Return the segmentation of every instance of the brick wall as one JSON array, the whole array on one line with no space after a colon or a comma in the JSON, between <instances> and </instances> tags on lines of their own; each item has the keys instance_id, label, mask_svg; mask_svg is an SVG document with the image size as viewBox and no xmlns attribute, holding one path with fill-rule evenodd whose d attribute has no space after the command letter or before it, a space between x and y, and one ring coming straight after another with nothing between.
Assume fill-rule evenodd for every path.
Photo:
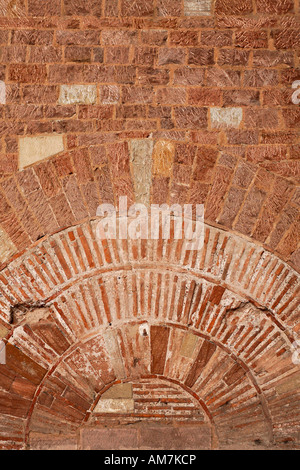
<instances>
[{"instance_id":1,"label":"brick wall","mask_svg":"<svg viewBox=\"0 0 300 470\"><path fill-rule=\"evenodd\" d=\"M300 67L299 0L16 0L0 0L0 338L5 340L7 363L0 366L0 448L96 448L100 439L115 443L122 439L124 448L160 446L155 429L169 429L161 446L210 448L255 447L299 448L299 365L291 361L299 331L299 210L300 200L299 179ZM205 244L199 253L188 252L184 243L173 238L164 243L97 241L95 219L99 203L117 203L120 195L127 195L129 202L205 204ZM126 395L115 395L115 386L125 386ZM129 439L123 427L129 423L133 431ZM197 440L193 434L191 426L197 426ZM103 413L103 402L112 412Z\"/></svg>"},{"instance_id":2,"label":"brick wall","mask_svg":"<svg viewBox=\"0 0 300 470\"><path fill-rule=\"evenodd\" d=\"M299 268L298 232L299 212L299 104L293 104L298 95L293 83L299 80L299 4L290 0L194 1L145 0L138 2L104 0L77 2L69 0L48 2L29 0L26 10L21 0L13 10L7 0L0 0L6 15L0 22L2 101L0 108L0 168L1 188L0 224L11 250L0 255L5 262L11 251L23 249L42 236L94 214L100 201L112 202L124 191L132 201L205 203L207 220L255 239L295 266ZM141 171L141 165L132 165L136 147L142 163L148 160L148 171ZM17 172L29 166L25 172Z\"/></svg>"}]
</instances>

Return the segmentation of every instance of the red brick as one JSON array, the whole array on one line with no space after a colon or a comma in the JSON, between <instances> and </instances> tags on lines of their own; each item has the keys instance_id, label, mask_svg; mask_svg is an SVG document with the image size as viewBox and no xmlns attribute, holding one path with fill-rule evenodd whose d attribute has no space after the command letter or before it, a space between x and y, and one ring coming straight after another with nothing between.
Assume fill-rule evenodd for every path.
<instances>
[{"instance_id":1,"label":"red brick","mask_svg":"<svg viewBox=\"0 0 300 470\"><path fill-rule=\"evenodd\" d=\"M249 192L241 212L236 223L235 224L234 228L247 235L250 235L261 209L263 204L265 200L266 194L262 190L255 188L257 187L252 187Z\"/></svg>"},{"instance_id":2,"label":"red brick","mask_svg":"<svg viewBox=\"0 0 300 470\"><path fill-rule=\"evenodd\" d=\"M131 16L135 17L152 16L154 12L154 1L152 0L145 0L141 3L142 2L133 2L130 0L121 0L121 12L122 16L128 17Z\"/></svg>"},{"instance_id":3,"label":"red brick","mask_svg":"<svg viewBox=\"0 0 300 470\"><path fill-rule=\"evenodd\" d=\"M252 87L259 88L257 87L276 86L278 83L278 72L275 70L261 69L263 70L246 70L244 78L244 86L248 87Z\"/></svg>"},{"instance_id":4,"label":"red brick","mask_svg":"<svg viewBox=\"0 0 300 470\"><path fill-rule=\"evenodd\" d=\"M206 78L207 82L210 86L225 87L232 87L239 86L240 84L240 72L238 71L228 71L223 69L211 68L207 70L207 76Z\"/></svg>"},{"instance_id":5,"label":"red brick","mask_svg":"<svg viewBox=\"0 0 300 470\"><path fill-rule=\"evenodd\" d=\"M201 127L207 127L207 108L185 107L177 107L175 110L175 120L177 128L193 129Z\"/></svg>"},{"instance_id":6,"label":"red brick","mask_svg":"<svg viewBox=\"0 0 300 470\"><path fill-rule=\"evenodd\" d=\"M74 31L60 30L62 31L57 31L56 36L56 40L57 44L64 45L80 45L84 46L89 45L96 45L100 44L100 35L98 31Z\"/></svg>"},{"instance_id":7,"label":"red brick","mask_svg":"<svg viewBox=\"0 0 300 470\"><path fill-rule=\"evenodd\" d=\"M39 45L51 45L53 41L53 32L51 31L24 30L23 30L17 31L12 31L11 43L14 44Z\"/></svg>"},{"instance_id":8,"label":"red brick","mask_svg":"<svg viewBox=\"0 0 300 470\"><path fill-rule=\"evenodd\" d=\"M165 69L159 69L148 67L140 67L137 72L137 76L138 82L141 85L167 85L169 81L169 71Z\"/></svg>"},{"instance_id":9,"label":"red brick","mask_svg":"<svg viewBox=\"0 0 300 470\"><path fill-rule=\"evenodd\" d=\"M186 385L191 388L194 385L203 369L209 361L216 350L216 346L212 343L209 342L205 340L203 343L196 360L195 361L185 382Z\"/></svg>"},{"instance_id":10,"label":"red brick","mask_svg":"<svg viewBox=\"0 0 300 470\"><path fill-rule=\"evenodd\" d=\"M143 30L141 33L141 42L152 46L160 46L164 45L167 41L168 37L168 32L166 31L154 30ZM184 44L179 44L182 45L186 45ZM175 35L175 39L176 41L176 37ZM172 45L172 40L171 43Z\"/></svg>"},{"instance_id":11,"label":"red brick","mask_svg":"<svg viewBox=\"0 0 300 470\"><path fill-rule=\"evenodd\" d=\"M216 149L208 148L203 147L198 149L196 163L193 176L193 179L204 182L210 182L212 178L213 172L214 167L217 160L218 155L218 151Z\"/></svg>"},{"instance_id":12,"label":"red brick","mask_svg":"<svg viewBox=\"0 0 300 470\"><path fill-rule=\"evenodd\" d=\"M257 49L262 48L267 48L268 46L268 35L266 31L251 31L243 32L245 31L241 32L237 32L235 36L235 46L243 48Z\"/></svg>"},{"instance_id":13,"label":"red brick","mask_svg":"<svg viewBox=\"0 0 300 470\"><path fill-rule=\"evenodd\" d=\"M65 61L68 62L91 62L91 51L89 47L88 47L69 46L65 48Z\"/></svg>"},{"instance_id":14,"label":"red brick","mask_svg":"<svg viewBox=\"0 0 300 470\"><path fill-rule=\"evenodd\" d=\"M293 50L300 47L300 33L298 29L297 30L285 29L286 30L274 32L273 34L274 40L274 44L277 49L291 49Z\"/></svg>"},{"instance_id":15,"label":"red brick","mask_svg":"<svg viewBox=\"0 0 300 470\"><path fill-rule=\"evenodd\" d=\"M260 103L260 95L259 91L253 90L223 90L223 101L224 105L229 106L238 106L259 105Z\"/></svg>"},{"instance_id":16,"label":"red brick","mask_svg":"<svg viewBox=\"0 0 300 470\"><path fill-rule=\"evenodd\" d=\"M184 64L186 55L185 50L177 47L178 48L163 48L159 49L158 58L158 65L161 66L173 64Z\"/></svg>"},{"instance_id":17,"label":"red brick","mask_svg":"<svg viewBox=\"0 0 300 470\"><path fill-rule=\"evenodd\" d=\"M214 54L214 50L212 49L196 48L190 48L189 51L188 60L188 64L193 65L198 65L202 66L207 65L212 65L215 63Z\"/></svg>"},{"instance_id":18,"label":"red brick","mask_svg":"<svg viewBox=\"0 0 300 470\"><path fill-rule=\"evenodd\" d=\"M172 16L170 17L175 17L182 16L182 2L179 0L158 0L157 5L158 11L158 15L160 16L167 17Z\"/></svg>"},{"instance_id":19,"label":"red brick","mask_svg":"<svg viewBox=\"0 0 300 470\"><path fill-rule=\"evenodd\" d=\"M157 103L162 105L169 104L177 105L180 104L185 104L186 100L186 93L184 89L180 88L174 88L168 87L170 88L162 88L158 90L157 95Z\"/></svg>"},{"instance_id":20,"label":"red brick","mask_svg":"<svg viewBox=\"0 0 300 470\"><path fill-rule=\"evenodd\" d=\"M200 69L200 70L195 68L195 69L187 67L180 67L175 70L174 75L174 85L191 86L196 86L203 85L204 83L204 70Z\"/></svg>"},{"instance_id":21,"label":"red brick","mask_svg":"<svg viewBox=\"0 0 300 470\"><path fill-rule=\"evenodd\" d=\"M221 49L220 51L219 49L218 64L221 66L229 65L232 66L238 66L240 67L248 65L250 55L250 51L245 50L233 49Z\"/></svg>"},{"instance_id":22,"label":"red brick","mask_svg":"<svg viewBox=\"0 0 300 470\"><path fill-rule=\"evenodd\" d=\"M42 17L49 16L60 16L61 12L61 4L60 0L54 0L49 3L47 2L41 2L38 0L28 0L28 11L29 15L34 16Z\"/></svg>"},{"instance_id":23,"label":"red brick","mask_svg":"<svg viewBox=\"0 0 300 470\"><path fill-rule=\"evenodd\" d=\"M217 14L233 15L237 15L246 14L252 13L253 9L253 5L251 0L216 0L215 9Z\"/></svg>"},{"instance_id":24,"label":"red brick","mask_svg":"<svg viewBox=\"0 0 300 470\"><path fill-rule=\"evenodd\" d=\"M40 65L23 65L17 64L15 65L10 65L8 75L9 80L20 83L43 83L46 81L47 73L46 66Z\"/></svg>"},{"instance_id":25,"label":"red brick","mask_svg":"<svg viewBox=\"0 0 300 470\"><path fill-rule=\"evenodd\" d=\"M129 47L123 46L117 46L119 47L114 47L108 48L107 52L106 53L106 63L110 64L114 63L119 64L127 64L129 61Z\"/></svg>"},{"instance_id":26,"label":"red brick","mask_svg":"<svg viewBox=\"0 0 300 470\"><path fill-rule=\"evenodd\" d=\"M188 103L192 105L207 106L220 106L222 99L222 91L218 89L202 88L191 88L188 92Z\"/></svg>"},{"instance_id":27,"label":"red brick","mask_svg":"<svg viewBox=\"0 0 300 470\"><path fill-rule=\"evenodd\" d=\"M197 46L199 42L199 33L196 31L171 31L170 34L170 44L174 46L176 45L179 46Z\"/></svg>"},{"instance_id":28,"label":"red brick","mask_svg":"<svg viewBox=\"0 0 300 470\"><path fill-rule=\"evenodd\" d=\"M205 46L214 47L222 47L231 46L232 44L233 36L232 32L228 31L202 31L201 34L201 44Z\"/></svg>"},{"instance_id":29,"label":"red brick","mask_svg":"<svg viewBox=\"0 0 300 470\"><path fill-rule=\"evenodd\" d=\"M102 16L102 1L96 0L64 0L64 11L66 15L73 15L77 16L86 15L91 15Z\"/></svg>"},{"instance_id":30,"label":"red brick","mask_svg":"<svg viewBox=\"0 0 300 470\"><path fill-rule=\"evenodd\" d=\"M293 10L294 6L294 4L293 0L258 0L256 1L257 5L257 11L261 13L280 14L288 13L289 11Z\"/></svg>"},{"instance_id":31,"label":"red brick","mask_svg":"<svg viewBox=\"0 0 300 470\"><path fill-rule=\"evenodd\" d=\"M165 365L166 358L170 332L169 328L161 326L156 326L152 325L150 330L151 344L151 372L155 374L163 374Z\"/></svg>"},{"instance_id":32,"label":"red brick","mask_svg":"<svg viewBox=\"0 0 300 470\"><path fill-rule=\"evenodd\" d=\"M287 108L282 110L283 117L285 124L286 128L299 128L300 126L300 109L298 108L289 109Z\"/></svg>"},{"instance_id":33,"label":"red brick","mask_svg":"<svg viewBox=\"0 0 300 470\"><path fill-rule=\"evenodd\" d=\"M252 108L248 107L245 111L245 128L264 128L268 129L277 128L279 125L278 113L277 110L265 108L266 109Z\"/></svg>"}]
</instances>

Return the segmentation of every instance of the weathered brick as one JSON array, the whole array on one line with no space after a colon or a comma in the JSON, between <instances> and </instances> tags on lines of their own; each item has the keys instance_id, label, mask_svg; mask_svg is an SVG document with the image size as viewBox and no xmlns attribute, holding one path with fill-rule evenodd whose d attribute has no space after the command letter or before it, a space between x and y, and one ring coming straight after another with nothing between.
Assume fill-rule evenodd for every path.
<instances>
[{"instance_id":1,"label":"weathered brick","mask_svg":"<svg viewBox=\"0 0 300 470\"><path fill-rule=\"evenodd\" d=\"M56 154L61 153L64 149L64 145L62 136L58 135L56 136L48 136L26 137L21 138L19 145L20 150L19 157L19 168L22 169L32 164Z\"/></svg>"},{"instance_id":2,"label":"weathered brick","mask_svg":"<svg viewBox=\"0 0 300 470\"><path fill-rule=\"evenodd\" d=\"M203 127L207 126L207 108L185 107L177 107L175 110L175 119L177 127L181 128L192 129Z\"/></svg>"},{"instance_id":3,"label":"weathered brick","mask_svg":"<svg viewBox=\"0 0 300 470\"><path fill-rule=\"evenodd\" d=\"M184 14L188 16L202 16L210 15L211 13L212 5L212 1L210 0L184 0Z\"/></svg>"},{"instance_id":4,"label":"weathered brick","mask_svg":"<svg viewBox=\"0 0 300 470\"><path fill-rule=\"evenodd\" d=\"M61 104L94 104L97 99L97 89L95 85L70 85L72 86L64 85L60 85L60 93L58 102Z\"/></svg>"},{"instance_id":5,"label":"weathered brick","mask_svg":"<svg viewBox=\"0 0 300 470\"><path fill-rule=\"evenodd\" d=\"M215 9L218 14L233 15L240 15L252 13L253 9L253 5L251 0L216 0Z\"/></svg>"},{"instance_id":6,"label":"weathered brick","mask_svg":"<svg viewBox=\"0 0 300 470\"><path fill-rule=\"evenodd\" d=\"M242 122L243 116L243 112L242 108L210 108L210 116L211 124L213 128L232 127L238 128Z\"/></svg>"}]
</instances>

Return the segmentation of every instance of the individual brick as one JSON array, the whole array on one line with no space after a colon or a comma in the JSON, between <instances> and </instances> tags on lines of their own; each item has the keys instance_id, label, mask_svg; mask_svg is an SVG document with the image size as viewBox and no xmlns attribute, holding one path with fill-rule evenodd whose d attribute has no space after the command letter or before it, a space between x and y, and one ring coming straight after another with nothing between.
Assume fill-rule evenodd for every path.
<instances>
[{"instance_id":1,"label":"individual brick","mask_svg":"<svg viewBox=\"0 0 300 470\"><path fill-rule=\"evenodd\" d=\"M116 85L102 85L104 86L100 86L100 102L103 104L116 104L119 102L120 96L120 91L118 86Z\"/></svg>"},{"instance_id":2,"label":"individual brick","mask_svg":"<svg viewBox=\"0 0 300 470\"><path fill-rule=\"evenodd\" d=\"M61 12L61 1L59 0L54 0L50 2L41 2L38 0L28 0L28 12L30 16L40 17L51 16L60 16Z\"/></svg>"},{"instance_id":3,"label":"individual brick","mask_svg":"<svg viewBox=\"0 0 300 470\"><path fill-rule=\"evenodd\" d=\"M158 0L157 5L158 15L164 17L177 17L182 15L182 4L181 0Z\"/></svg>"},{"instance_id":4,"label":"individual brick","mask_svg":"<svg viewBox=\"0 0 300 470\"><path fill-rule=\"evenodd\" d=\"M96 103L97 97L97 89L96 85L61 85L60 87L59 104L67 105L68 104L92 104Z\"/></svg>"},{"instance_id":5,"label":"individual brick","mask_svg":"<svg viewBox=\"0 0 300 470\"><path fill-rule=\"evenodd\" d=\"M91 62L91 49L88 47L67 46L65 49L65 61L68 62Z\"/></svg>"},{"instance_id":6,"label":"individual brick","mask_svg":"<svg viewBox=\"0 0 300 470\"><path fill-rule=\"evenodd\" d=\"M293 0L256 0L257 10L259 13L280 14L285 14L294 9L294 4Z\"/></svg>"},{"instance_id":7,"label":"individual brick","mask_svg":"<svg viewBox=\"0 0 300 470\"><path fill-rule=\"evenodd\" d=\"M8 260L14 253L16 253L17 249L16 247L7 234L0 226L0 262L1 264Z\"/></svg>"},{"instance_id":8,"label":"individual brick","mask_svg":"<svg viewBox=\"0 0 300 470\"><path fill-rule=\"evenodd\" d=\"M65 14L69 16L81 16L89 15L102 16L102 2L98 0L63 0Z\"/></svg>"},{"instance_id":9,"label":"individual brick","mask_svg":"<svg viewBox=\"0 0 300 470\"><path fill-rule=\"evenodd\" d=\"M8 76L9 80L14 82L21 83L44 83L47 77L47 73L46 66L42 65L26 65L17 64L9 66Z\"/></svg>"},{"instance_id":10,"label":"individual brick","mask_svg":"<svg viewBox=\"0 0 300 470\"><path fill-rule=\"evenodd\" d=\"M233 35L231 31L219 31L214 30L210 31L202 31L201 34L201 45L207 46L210 47L222 47L231 46L233 41Z\"/></svg>"},{"instance_id":11,"label":"individual brick","mask_svg":"<svg viewBox=\"0 0 300 470\"><path fill-rule=\"evenodd\" d=\"M240 32L237 32L235 36L235 46L237 47L253 49L266 48L268 47L268 35L266 31L244 31Z\"/></svg>"},{"instance_id":12,"label":"individual brick","mask_svg":"<svg viewBox=\"0 0 300 470\"><path fill-rule=\"evenodd\" d=\"M175 148L173 143L161 140L157 142L154 147L152 156L153 160L153 174L157 176L162 177L169 178L172 174L172 169L175 153Z\"/></svg>"},{"instance_id":13,"label":"individual brick","mask_svg":"<svg viewBox=\"0 0 300 470\"><path fill-rule=\"evenodd\" d=\"M188 60L188 64L191 65L205 66L206 65L213 65L215 61L214 56L214 50L212 49L196 48L190 48L189 51Z\"/></svg>"},{"instance_id":14,"label":"individual brick","mask_svg":"<svg viewBox=\"0 0 300 470\"><path fill-rule=\"evenodd\" d=\"M247 108L245 111L245 127L250 128L277 128L279 124L278 111L274 109L268 109Z\"/></svg>"},{"instance_id":15,"label":"individual brick","mask_svg":"<svg viewBox=\"0 0 300 470\"><path fill-rule=\"evenodd\" d=\"M185 50L180 48L161 48L160 50L159 48L158 59L158 65L161 66L173 64L184 64L186 55Z\"/></svg>"},{"instance_id":16,"label":"individual brick","mask_svg":"<svg viewBox=\"0 0 300 470\"><path fill-rule=\"evenodd\" d=\"M19 145L19 168L22 169L44 159L57 154L64 150L63 135L52 135L50 136L46 136L24 137L20 138Z\"/></svg>"},{"instance_id":17,"label":"individual brick","mask_svg":"<svg viewBox=\"0 0 300 470\"><path fill-rule=\"evenodd\" d=\"M152 0L143 0L143 2L137 2L130 0L121 0L121 12L122 16L127 17L143 17L152 16L154 13L154 1Z\"/></svg>"},{"instance_id":18,"label":"individual brick","mask_svg":"<svg viewBox=\"0 0 300 470\"><path fill-rule=\"evenodd\" d=\"M212 6L212 0L184 0L184 14L187 16L206 16L211 14Z\"/></svg>"},{"instance_id":19,"label":"individual brick","mask_svg":"<svg viewBox=\"0 0 300 470\"><path fill-rule=\"evenodd\" d=\"M152 139L142 139L138 140L132 140L130 143L130 159L134 185L135 191L136 202L149 206L150 204L151 187L152 177L152 163L153 141Z\"/></svg>"},{"instance_id":20,"label":"individual brick","mask_svg":"<svg viewBox=\"0 0 300 470\"><path fill-rule=\"evenodd\" d=\"M186 100L186 92L184 89L180 88L174 88L168 87L170 88L162 88L157 91L157 103L160 104L165 105L167 104L172 105L185 104Z\"/></svg>"},{"instance_id":21,"label":"individual brick","mask_svg":"<svg viewBox=\"0 0 300 470\"><path fill-rule=\"evenodd\" d=\"M194 129L203 127L203 128L207 127L207 108L199 108L190 106L192 107L175 107L175 121L178 128L190 129Z\"/></svg>"},{"instance_id":22,"label":"individual brick","mask_svg":"<svg viewBox=\"0 0 300 470\"><path fill-rule=\"evenodd\" d=\"M217 14L232 15L242 15L252 13L253 9L253 5L252 0L216 0L215 6L215 10Z\"/></svg>"},{"instance_id":23,"label":"individual brick","mask_svg":"<svg viewBox=\"0 0 300 470\"><path fill-rule=\"evenodd\" d=\"M194 88L194 87L188 90L188 103L192 105L205 106L216 106L221 105L222 95L222 91L217 88Z\"/></svg>"},{"instance_id":24,"label":"individual brick","mask_svg":"<svg viewBox=\"0 0 300 470\"><path fill-rule=\"evenodd\" d=\"M226 127L239 128L243 118L243 112L242 108L220 108L214 107L210 109L210 114L211 124L212 128L222 128Z\"/></svg>"}]
</instances>

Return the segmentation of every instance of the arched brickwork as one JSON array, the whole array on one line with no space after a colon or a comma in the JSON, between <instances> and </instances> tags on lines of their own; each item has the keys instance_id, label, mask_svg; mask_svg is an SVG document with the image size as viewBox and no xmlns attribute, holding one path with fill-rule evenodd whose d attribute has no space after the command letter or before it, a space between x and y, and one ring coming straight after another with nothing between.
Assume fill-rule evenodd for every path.
<instances>
[{"instance_id":1,"label":"arched brickwork","mask_svg":"<svg viewBox=\"0 0 300 470\"><path fill-rule=\"evenodd\" d=\"M299 0L88 0L0 1L0 337L6 343L6 364L0 364L0 447L5 448L31 448L46 437L83 444L82 433L105 423L113 428L145 417L155 424L174 423L182 433L182 421L196 426L200 437L188 445L209 448L227 448L231 446L299 447L299 365L292 359L299 333L299 274L300 266L299 233ZM205 204L204 247L199 251L187 251L185 241L172 239L165 241L99 240L96 235L96 210L100 203L116 204L124 194L130 203ZM132 412L109 414L97 413L97 404L119 384L129 384Z\"/></svg>"},{"instance_id":2,"label":"arched brickwork","mask_svg":"<svg viewBox=\"0 0 300 470\"><path fill-rule=\"evenodd\" d=\"M297 442L298 428L293 418L298 414L299 399L295 386L300 368L292 362L293 343L299 329L298 288L298 275L279 259L254 244L215 228L205 226L205 244L200 252L187 252L183 240L104 241L96 238L97 221L63 231L37 243L35 247L15 259L2 272L0 282L2 313L2 329L7 331L8 371L15 371L9 389L12 408L18 403L19 420L22 425L22 439L29 439L30 433L64 432L67 436L83 425L93 408L96 396L109 384L119 381L130 381L150 377L164 378L180 384L197 398L211 421L216 442L221 446L235 444L242 438L247 443L257 441L266 445L288 441Z\"/></svg>"}]
</instances>

